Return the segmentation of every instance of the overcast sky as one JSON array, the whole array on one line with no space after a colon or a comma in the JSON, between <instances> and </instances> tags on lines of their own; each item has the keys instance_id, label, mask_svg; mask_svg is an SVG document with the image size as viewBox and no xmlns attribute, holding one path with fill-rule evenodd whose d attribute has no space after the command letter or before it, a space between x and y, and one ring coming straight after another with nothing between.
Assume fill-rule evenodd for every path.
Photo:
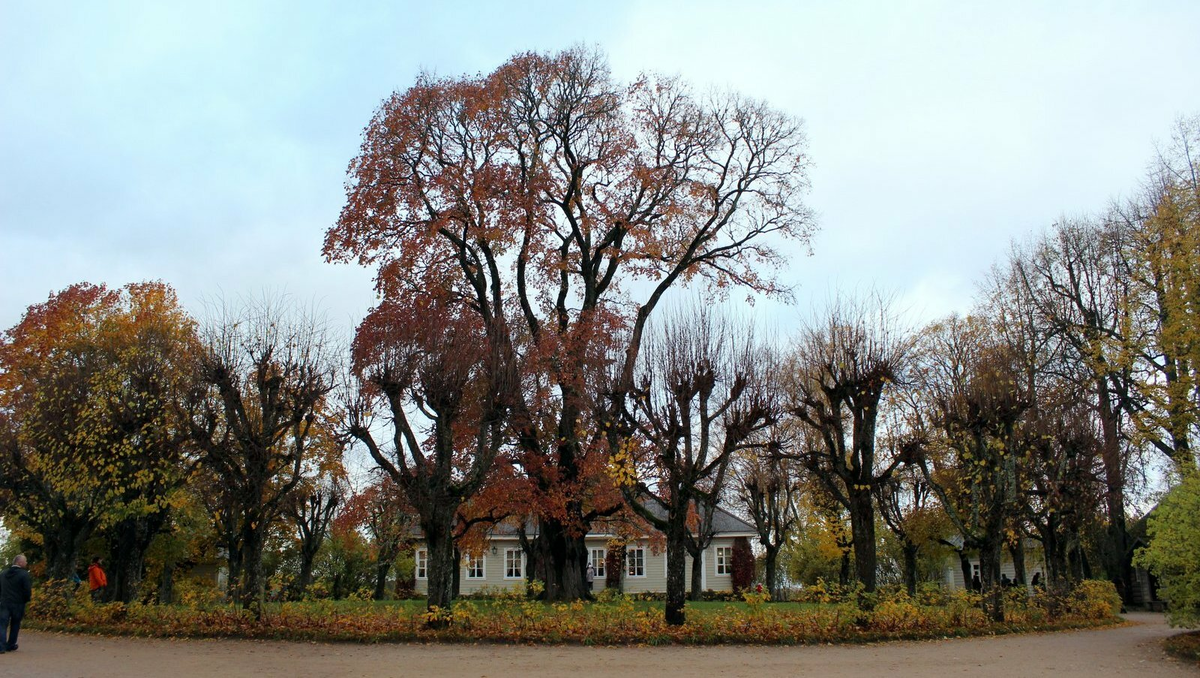
<instances>
[{"instance_id":1,"label":"overcast sky","mask_svg":"<svg viewBox=\"0 0 1200 678\"><path fill-rule=\"evenodd\" d=\"M391 91L408 87L422 68L447 75L491 70L516 52L556 50L582 42L606 49L618 78L629 79L643 69L678 74L696 85L738 89L805 119L814 164L809 202L820 217L813 257L797 257L783 278L797 287L798 308L758 307L784 326L833 289L878 286L897 293L917 320L969 307L975 283L1013 240L1043 228L1061 215L1096 211L1137 185L1154 151L1179 115L1200 112L1200 2L910 3L499 3L381 3L231 2L60 3L0 1L0 328L13 326L27 306L74 282L168 281L196 311L204 299L282 289L327 309L331 322L349 330L374 300L368 270L322 263L319 245L342 206L345 171L374 108Z\"/></svg>"}]
</instances>

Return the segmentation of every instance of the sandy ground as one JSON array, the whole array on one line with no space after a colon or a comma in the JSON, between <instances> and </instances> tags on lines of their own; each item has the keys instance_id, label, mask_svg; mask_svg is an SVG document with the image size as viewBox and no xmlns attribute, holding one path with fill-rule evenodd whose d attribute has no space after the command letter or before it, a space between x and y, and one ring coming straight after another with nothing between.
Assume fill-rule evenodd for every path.
<instances>
[{"instance_id":1,"label":"sandy ground","mask_svg":"<svg viewBox=\"0 0 1200 678\"><path fill-rule=\"evenodd\" d=\"M570 675L647 676L654 678L709 676L921 676L969 675L973 678L1017 678L1042 674L1058 678L1118 676L1200 676L1198 669L1167 657L1161 649L1161 639L1176 632L1166 626L1161 615L1133 614L1129 626L1104 630L945 641L888 643L864 646L652 648L521 647L490 645L359 645L240 641L186 641L85 637L31 632L22 634L20 651L0 656L0 675L25 677L62 676L100 677L123 676L185 678L193 676L299 677L304 676L489 676Z\"/></svg>"}]
</instances>

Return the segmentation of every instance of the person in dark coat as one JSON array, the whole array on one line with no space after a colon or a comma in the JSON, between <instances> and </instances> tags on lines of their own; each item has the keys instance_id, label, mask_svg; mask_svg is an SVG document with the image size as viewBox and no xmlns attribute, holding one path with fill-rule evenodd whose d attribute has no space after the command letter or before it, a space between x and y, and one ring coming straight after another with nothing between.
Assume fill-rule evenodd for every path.
<instances>
[{"instance_id":1,"label":"person in dark coat","mask_svg":"<svg viewBox=\"0 0 1200 678\"><path fill-rule=\"evenodd\" d=\"M971 586L972 590L976 592L982 592L982 586L979 574L975 573L972 579Z\"/></svg>"},{"instance_id":2,"label":"person in dark coat","mask_svg":"<svg viewBox=\"0 0 1200 678\"><path fill-rule=\"evenodd\" d=\"M17 555L11 566L0 573L0 653L10 652L18 649L17 640L26 605L30 601L32 588L31 579L27 571L27 558L23 555ZM3 636L7 632L7 639Z\"/></svg>"}]
</instances>

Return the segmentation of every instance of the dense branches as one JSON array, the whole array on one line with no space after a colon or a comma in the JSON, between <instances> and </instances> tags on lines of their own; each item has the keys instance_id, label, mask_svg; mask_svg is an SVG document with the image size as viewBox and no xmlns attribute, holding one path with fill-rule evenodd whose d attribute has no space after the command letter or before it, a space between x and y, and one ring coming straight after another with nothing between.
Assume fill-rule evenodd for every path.
<instances>
[{"instance_id":1,"label":"dense branches","mask_svg":"<svg viewBox=\"0 0 1200 678\"><path fill-rule=\"evenodd\" d=\"M509 424L520 451L518 462L529 483L530 511L540 518L537 553L545 562L547 595L558 600L582 596L583 536L594 517L617 509L603 472L607 450L620 442L597 419L613 421L631 387L645 325L667 289L699 277L716 287L743 286L766 293L783 293L770 274L782 262L774 238L808 239L812 219L798 198L807 186L805 141L798 122L760 103L734 95L696 96L677 80L646 76L627 86L613 81L603 56L581 48L554 55L520 54L487 76L450 79L420 78L413 87L386 100L366 129L361 153L351 164L346 204L337 225L326 234L326 257L377 267L377 286L387 301L427 289L451 289L473 311L493 344L512 347L525 356L526 375ZM592 387L615 360L612 410ZM637 279L649 293L639 302L628 297L628 283Z\"/></svg>"},{"instance_id":2,"label":"dense branches","mask_svg":"<svg viewBox=\"0 0 1200 678\"><path fill-rule=\"evenodd\" d=\"M904 376L913 342L899 327L886 302L876 301L843 301L835 304L824 318L804 330L796 351L791 385L791 414L811 431L813 443L797 451L797 456L826 487L829 493L849 511L852 526L857 577L870 592L876 589L875 513L871 490L889 477L905 459L898 455L886 460L878 458L876 446L877 423L886 391Z\"/></svg>"},{"instance_id":3,"label":"dense branches","mask_svg":"<svg viewBox=\"0 0 1200 678\"><path fill-rule=\"evenodd\" d=\"M613 472L632 511L665 534L667 544L667 591L666 620L672 624L684 623L684 570L688 532L704 532L702 525L689 525L689 517L710 523L733 456L768 444L761 434L777 420L781 410L776 390L770 380L774 362L769 352L745 330L703 307L686 315L671 316L651 339L644 355L644 369L639 386L631 391L630 406L623 419L630 432L623 445L613 456Z\"/></svg>"},{"instance_id":4,"label":"dense branches","mask_svg":"<svg viewBox=\"0 0 1200 678\"><path fill-rule=\"evenodd\" d=\"M0 346L0 412L6 429L0 454L0 482L18 497L5 509L27 529L40 536L50 575L65 578L74 570L80 547L99 529L111 544L114 558L112 590L119 599L130 601L140 581L144 552L167 518L170 492L186 479L189 453L182 404L192 384L191 362L196 350L195 324L179 306L173 290L162 283L141 283L114 290L86 284L75 285L30 308L19 324L6 332Z\"/></svg>"},{"instance_id":5,"label":"dense branches","mask_svg":"<svg viewBox=\"0 0 1200 678\"><path fill-rule=\"evenodd\" d=\"M304 475L305 463L333 443L329 426L322 418L327 409L326 396L333 388L335 372L331 347L321 325L277 300L266 299L235 311L225 307L205 330L198 368L204 387L191 404L192 437L201 450L206 470L214 476L219 521L225 524L231 579L236 579L237 599L243 606L256 608L262 597L262 553L269 528Z\"/></svg>"},{"instance_id":6,"label":"dense branches","mask_svg":"<svg viewBox=\"0 0 1200 678\"><path fill-rule=\"evenodd\" d=\"M359 330L354 349L354 371L359 383L346 404L347 433L363 443L376 463L402 491L417 513L429 555L429 606L447 608L454 597L453 580L457 562L454 531L462 508L479 493L488 479L507 436L503 426L516 384L514 362L502 342L491 340L478 317L458 303L427 295L406 306L388 301L372 311ZM380 444L373 433L373 413L377 406L384 407L393 434L390 443Z\"/></svg>"}]
</instances>

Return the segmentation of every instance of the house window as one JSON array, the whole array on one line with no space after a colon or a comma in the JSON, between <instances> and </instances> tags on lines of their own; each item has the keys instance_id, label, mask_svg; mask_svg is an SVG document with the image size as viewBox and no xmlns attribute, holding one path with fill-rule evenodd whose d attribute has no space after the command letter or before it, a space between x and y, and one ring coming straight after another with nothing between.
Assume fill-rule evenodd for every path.
<instances>
[{"instance_id":1,"label":"house window","mask_svg":"<svg viewBox=\"0 0 1200 678\"><path fill-rule=\"evenodd\" d=\"M732 574L732 547L716 547L716 574L719 576L727 576Z\"/></svg>"},{"instance_id":2,"label":"house window","mask_svg":"<svg viewBox=\"0 0 1200 678\"><path fill-rule=\"evenodd\" d=\"M469 555L466 558L466 579L485 579L484 557L476 557Z\"/></svg>"},{"instance_id":3,"label":"house window","mask_svg":"<svg viewBox=\"0 0 1200 678\"><path fill-rule=\"evenodd\" d=\"M523 577L523 562L524 554L521 549L506 549L505 554L505 579L519 579Z\"/></svg>"},{"instance_id":4,"label":"house window","mask_svg":"<svg viewBox=\"0 0 1200 678\"><path fill-rule=\"evenodd\" d=\"M428 558L426 549L417 549L415 556L415 579L427 579L427 574Z\"/></svg>"},{"instance_id":5,"label":"house window","mask_svg":"<svg viewBox=\"0 0 1200 678\"><path fill-rule=\"evenodd\" d=\"M606 555L606 550L602 548L593 548L590 553L591 564L594 569L595 577L601 579L606 577L605 563Z\"/></svg>"},{"instance_id":6,"label":"house window","mask_svg":"<svg viewBox=\"0 0 1200 678\"><path fill-rule=\"evenodd\" d=\"M627 574L631 577L645 577L645 549L640 547L627 549L627 557L628 569Z\"/></svg>"}]
</instances>

